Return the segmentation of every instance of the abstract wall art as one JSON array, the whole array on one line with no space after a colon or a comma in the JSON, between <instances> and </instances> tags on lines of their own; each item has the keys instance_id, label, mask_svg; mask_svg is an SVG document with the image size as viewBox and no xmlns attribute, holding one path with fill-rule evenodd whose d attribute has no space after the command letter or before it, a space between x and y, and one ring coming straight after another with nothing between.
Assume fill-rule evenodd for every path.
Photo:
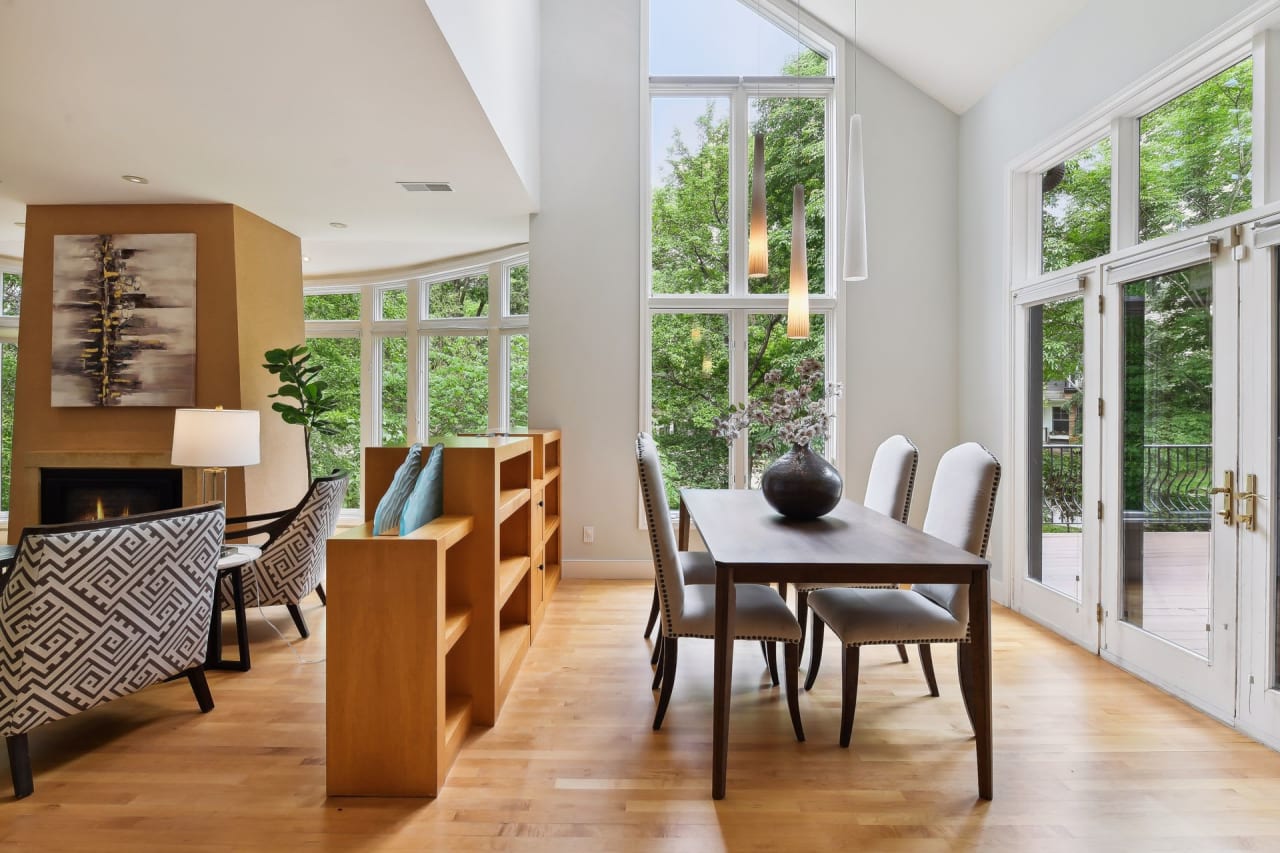
<instances>
[{"instance_id":1,"label":"abstract wall art","mask_svg":"<svg viewBox=\"0 0 1280 853\"><path fill-rule=\"evenodd\" d=\"M96 234L54 236L51 405L56 407L117 406L190 406L194 404L196 315L195 310L196 234Z\"/></svg>"}]
</instances>

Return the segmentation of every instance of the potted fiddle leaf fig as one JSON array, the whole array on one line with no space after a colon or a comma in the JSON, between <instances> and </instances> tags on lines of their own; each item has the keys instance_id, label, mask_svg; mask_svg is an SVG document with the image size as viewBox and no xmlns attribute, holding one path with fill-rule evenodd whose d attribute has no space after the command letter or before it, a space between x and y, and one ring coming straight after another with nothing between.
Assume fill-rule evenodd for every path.
<instances>
[{"instance_id":1,"label":"potted fiddle leaf fig","mask_svg":"<svg viewBox=\"0 0 1280 853\"><path fill-rule=\"evenodd\" d=\"M296 345L287 349L277 348L266 351L264 367L273 375L279 377L281 384L277 392L269 395L269 398L286 398L271 405L272 410L278 412L286 423L304 427L304 444L308 472L312 471L311 438L313 432L322 435L335 435L338 429L330 422L329 417L338 404L327 392L327 383L319 378L322 368L311 361L311 356L305 345Z\"/></svg>"}]
</instances>

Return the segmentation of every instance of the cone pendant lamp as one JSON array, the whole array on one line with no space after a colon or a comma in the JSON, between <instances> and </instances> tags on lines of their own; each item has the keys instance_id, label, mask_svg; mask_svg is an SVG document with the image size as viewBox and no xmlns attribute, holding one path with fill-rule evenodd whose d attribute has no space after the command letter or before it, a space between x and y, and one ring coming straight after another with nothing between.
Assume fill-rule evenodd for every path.
<instances>
[{"instance_id":1,"label":"cone pendant lamp","mask_svg":"<svg viewBox=\"0 0 1280 853\"><path fill-rule=\"evenodd\" d=\"M843 276L844 281L864 281L868 276L865 195L863 164L862 123L861 116L856 114L850 117L849 126L844 233L844 255Z\"/></svg>"},{"instance_id":2,"label":"cone pendant lamp","mask_svg":"<svg viewBox=\"0 0 1280 853\"><path fill-rule=\"evenodd\" d=\"M793 189L792 234L790 273L787 316L787 337L793 339L809 338L810 329L807 264L804 189L801 184L796 184Z\"/></svg>"},{"instance_id":3,"label":"cone pendant lamp","mask_svg":"<svg viewBox=\"0 0 1280 853\"><path fill-rule=\"evenodd\" d=\"M748 254L748 278L765 278L768 274L768 250L765 193L764 134L758 132L754 137L754 148Z\"/></svg>"}]
</instances>

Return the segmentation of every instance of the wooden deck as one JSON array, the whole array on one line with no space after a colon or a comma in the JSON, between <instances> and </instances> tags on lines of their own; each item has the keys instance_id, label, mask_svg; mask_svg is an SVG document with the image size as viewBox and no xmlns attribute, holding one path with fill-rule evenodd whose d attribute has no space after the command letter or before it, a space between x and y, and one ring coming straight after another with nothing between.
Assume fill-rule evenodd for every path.
<instances>
[{"instance_id":1,"label":"wooden deck","mask_svg":"<svg viewBox=\"0 0 1280 853\"><path fill-rule=\"evenodd\" d=\"M1209 580L1210 536L1209 532L1148 532L1143 536L1144 568L1141 595L1142 602L1141 627L1200 656L1208 655L1208 634L1205 629L1209 612L1210 590ZM1077 576L1082 572L1081 533L1051 533L1043 535L1043 584L1078 600Z\"/></svg>"},{"instance_id":2,"label":"wooden deck","mask_svg":"<svg viewBox=\"0 0 1280 853\"><path fill-rule=\"evenodd\" d=\"M956 684L953 646L934 646L942 698L929 698L917 664L901 665L892 646L865 650L852 748L838 748L840 670L832 656L811 693L800 696L808 742L794 742L782 692L765 684L759 653L747 643L736 656L728 799L710 799L711 642L682 642L679 678L662 732L651 732L649 645L639 637L652 590L647 582L565 581L494 728L473 733L438 800L325 798L324 663L302 664L252 611L253 671L209 675L217 709L200 716L185 682L158 686L32 733L35 796L18 802L0 795L0 849L30 851L420 850L573 853L620 851L1033 851L1037 853L1280 849L1280 756L1003 608L994 607L995 801L976 799L973 743ZM313 638L294 645L305 660L324 656L324 611L310 598L305 606ZM267 610L292 638L283 608Z\"/></svg>"}]
</instances>

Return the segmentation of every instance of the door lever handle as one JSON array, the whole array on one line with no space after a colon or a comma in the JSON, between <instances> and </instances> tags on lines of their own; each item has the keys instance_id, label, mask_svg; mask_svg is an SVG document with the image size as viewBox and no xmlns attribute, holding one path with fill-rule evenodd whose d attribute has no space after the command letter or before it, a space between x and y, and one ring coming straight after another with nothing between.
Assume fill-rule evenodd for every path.
<instances>
[{"instance_id":1,"label":"door lever handle","mask_svg":"<svg viewBox=\"0 0 1280 853\"><path fill-rule=\"evenodd\" d=\"M1236 497L1234 475L1234 471L1228 470L1223 473L1223 486L1210 488L1210 495L1224 495L1223 508L1216 513L1221 516L1225 525L1230 526L1235 523L1235 501Z\"/></svg>"},{"instance_id":2,"label":"door lever handle","mask_svg":"<svg viewBox=\"0 0 1280 853\"><path fill-rule=\"evenodd\" d=\"M1257 493L1256 476L1251 474L1246 476L1245 491L1237 495L1237 499L1244 503L1237 515L1237 519L1240 525L1251 531L1256 530L1257 516L1257 501L1260 496Z\"/></svg>"}]
</instances>

